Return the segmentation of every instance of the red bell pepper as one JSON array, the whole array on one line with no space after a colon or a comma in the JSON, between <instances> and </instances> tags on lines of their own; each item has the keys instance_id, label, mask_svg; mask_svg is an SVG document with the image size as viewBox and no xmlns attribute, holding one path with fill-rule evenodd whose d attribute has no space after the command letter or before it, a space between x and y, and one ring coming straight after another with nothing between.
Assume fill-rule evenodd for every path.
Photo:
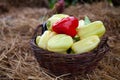
<instances>
[{"instance_id":1,"label":"red bell pepper","mask_svg":"<svg viewBox=\"0 0 120 80\"><path fill-rule=\"evenodd\" d=\"M53 24L52 29L54 31L59 34L66 34L72 37L74 37L77 33L76 29L78 26L78 19L72 16L71 17L67 17L62 19L61 20L56 22L56 23Z\"/></svg>"}]
</instances>

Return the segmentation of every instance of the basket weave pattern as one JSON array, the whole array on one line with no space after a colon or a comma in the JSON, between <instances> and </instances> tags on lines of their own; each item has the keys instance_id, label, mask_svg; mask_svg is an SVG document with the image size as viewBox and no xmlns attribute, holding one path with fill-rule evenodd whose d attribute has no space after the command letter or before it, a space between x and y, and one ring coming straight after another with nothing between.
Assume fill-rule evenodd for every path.
<instances>
[{"instance_id":1,"label":"basket weave pattern","mask_svg":"<svg viewBox=\"0 0 120 80\"><path fill-rule=\"evenodd\" d=\"M80 54L62 54L48 51L38 47L35 43L35 39L37 35L36 36L37 31L36 30L35 33L30 43L31 43L32 50L34 51L35 58L36 58L40 66L46 69L50 72L56 75L60 75L70 73L73 75L81 74L85 73L89 73L90 72L94 69L95 69L95 68L100 60L102 59L109 49L109 47L107 43L107 37L104 36L101 40L101 41L97 48L90 52L88 52ZM39 27L43 26L44 25L40 25L38 28L35 29L38 30Z\"/></svg>"}]
</instances>

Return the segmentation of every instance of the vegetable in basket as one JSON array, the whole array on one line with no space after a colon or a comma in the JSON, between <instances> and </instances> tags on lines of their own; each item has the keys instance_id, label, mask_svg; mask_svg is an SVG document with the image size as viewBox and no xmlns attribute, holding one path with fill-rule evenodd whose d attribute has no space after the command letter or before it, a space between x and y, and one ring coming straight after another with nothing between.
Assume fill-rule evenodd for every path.
<instances>
[{"instance_id":1,"label":"vegetable in basket","mask_svg":"<svg viewBox=\"0 0 120 80\"><path fill-rule=\"evenodd\" d=\"M43 33L42 36L38 36L36 39L36 44L41 48L49 51L61 53L65 53L69 52L70 54L72 53L76 54L80 54L85 52L89 52L96 48L100 42L102 36L104 35L105 31L106 31L102 21L97 21L91 22L89 18L86 15L85 19L79 20L78 22L78 19L72 16L71 16L64 14L55 14L57 15L53 15L52 17L47 20L47 24L48 30Z\"/></svg>"},{"instance_id":2,"label":"vegetable in basket","mask_svg":"<svg viewBox=\"0 0 120 80\"><path fill-rule=\"evenodd\" d=\"M39 36L37 37L38 40L36 40L38 44L39 47L43 48L43 49L47 49L47 44L49 39L55 35L57 34L55 32L52 32L52 31L48 31L49 30L45 31L42 36L39 38ZM39 41L38 41L39 40Z\"/></svg>"},{"instance_id":3,"label":"vegetable in basket","mask_svg":"<svg viewBox=\"0 0 120 80\"><path fill-rule=\"evenodd\" d=\"M66 34L72 37L74 37L77 33L76 29L78 26L78 19L72 16L71 17L67 17L62 19L59 21L57 21L54 25L53 23L52 30L59 34Z\"/></svg>"},{"instance_id":4,"label":"vegetable in basket","mask_svg":"<svg viewBox=\"0 0 120 80\"><path fill-rule=\"evenodd\" d=\"M47 48L49 51L58 52L65 52L72 46L73 42L73 41L72 37L69 36L64 34L60 34L53 36L48 42Z\"/></svg>"},{"instance_id":5,"label":"vegetable in basket","mask_svg":"<svg viewBox=\"0 0 120 80\"><path fill-rule=\"evenodd\" d=\"M96 35L88 37L76 42L72 45L72 50L76 53L81 53L88 52L94 49L95 48L96 48L100 41L99 37Z\"/></svg>"},{"instance_id":6,"label":"vegetable in basket","mask_svg":"<svg viewBox=\"0 0 120 80\"><path fill-rule=\"evenodd\" d=\"M47 27L48 30L52 30L52 28L53 24L62 19L69 16L70 15L62 14L56 14L54 15L48 19L46 23Z\"/></svg>"},{"instance_id":7,"label":"vegetable in basket","mask_svg":"<svg viewBox=\"0 0 120 80\"><path fill-rule=\"evenodd\" d=\"M105 32L105 28L102 22L103 21L97 21L93 22L87 25L83 25L85 26L79 28L78 32L78 36L79 35L81 39L88 37L92 35L99 35L97 36L102 37L103 36Z\"/></svg>"}]
</instances>

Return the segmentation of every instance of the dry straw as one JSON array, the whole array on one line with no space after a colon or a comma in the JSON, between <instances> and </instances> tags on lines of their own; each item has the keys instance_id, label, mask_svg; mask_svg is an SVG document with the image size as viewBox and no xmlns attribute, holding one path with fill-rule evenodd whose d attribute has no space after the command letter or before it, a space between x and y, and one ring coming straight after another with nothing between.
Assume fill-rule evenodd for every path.
<instances>
[{"instance_id":1,"label":"dry straw","mask_svg":"<svg viewBox=\"0 0 120 80\"><path fill-rule=\"evenodd\" d=\"M97 67L93 72L94 72L94 74L92 73L86 76L87 75L83 76L80 75L73 78L70 77L72 76L67 76L70 74L63 74L59 76L55 76L47 72L40 67L39 66L34 56L32 55L33 53L31 50L29 43L33 30L38 24L42 23L42 21L47 21L45 20L41 20L41 17L38 21L37 19L41 16L42 16L46 13L48 9L28 8L23 8L17 9L19 8L14 9L8 13L0 15L0 62L0 80L52 80L56 79L61 80L106 80L120 80L120 33L120 27L119 22L120 24L120 17L119 19L120 14L120 10L119 6L118 8L107 6L103 3L95 3L91 5L82 5L72 6L66 9L64 13L72 15L76 15L78 17L86 15L88 15L93 21L98 20L102 20L104 23L107 30L108 40L109 44L111 48L111 51L100 61Z\"/></svg>"}]
</instances>

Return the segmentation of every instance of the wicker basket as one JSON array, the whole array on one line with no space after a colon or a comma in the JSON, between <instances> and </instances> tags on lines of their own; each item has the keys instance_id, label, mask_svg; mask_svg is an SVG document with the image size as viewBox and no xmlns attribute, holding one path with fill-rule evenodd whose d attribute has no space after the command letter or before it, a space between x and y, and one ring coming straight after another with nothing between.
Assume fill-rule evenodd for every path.
<instances>
[{"instance_id":1,"label":"wicker basket","mask_svg":"<svg viewBox=\"0 0 120 80\"><path fill-rule=\"evenodd\" d=\"M36 58L40 66L41 67L47 69L50 73L54 73L53 74L58 76L59 75L70 73L72 75L76 75L80 74L87 73L91 72L96 67L98 63L104 56L109 49L109 47L107 43L107 37L104 36L101 40L101 41L97 48L90 52L88 52L81 54L63 54L52 52L39 48L36 44L35 39L38 34L36 33L41 33L37 30L39 30L41 26L43 31L44 31L45 27L44 28L44 24L42 24L37 27L33 36L30 43L31 43L32 50L34 51L35 58Z\"/></svg>"}]
</instances>

